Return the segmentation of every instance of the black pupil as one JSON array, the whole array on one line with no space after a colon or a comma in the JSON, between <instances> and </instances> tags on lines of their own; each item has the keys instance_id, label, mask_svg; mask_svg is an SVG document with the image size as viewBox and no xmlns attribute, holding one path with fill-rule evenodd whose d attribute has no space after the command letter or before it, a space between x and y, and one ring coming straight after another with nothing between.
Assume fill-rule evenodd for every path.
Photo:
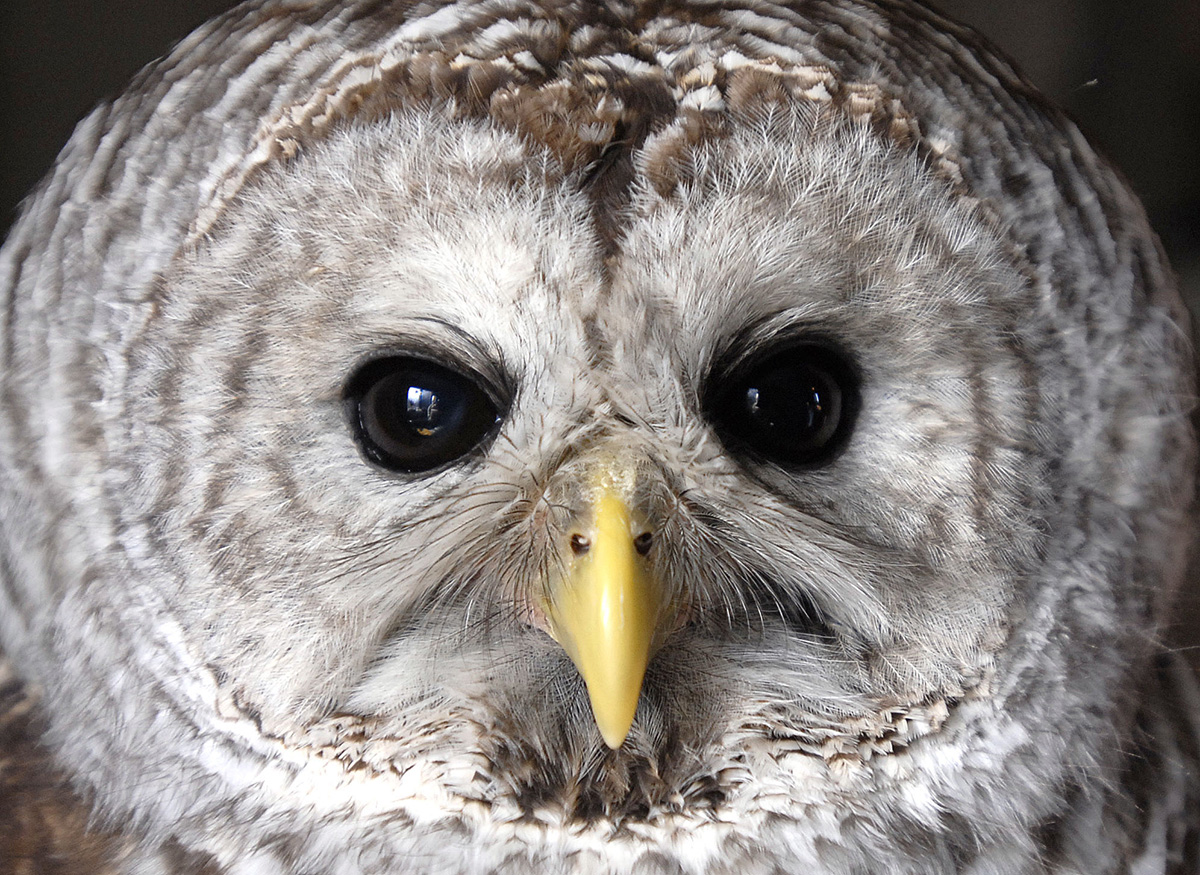
<instances>
[{"instance_id":1,"label":"black pupil","mask_svg":"<svg viewBox=\"0 0 1200 875\"><path fill-rule=\"evenodd\" d=\"M754 377L751 384L746 387L744 399L747 416L763 434L781 442L808 441L820 441L832 427L836 427L840 406L840 393L826 374L802 366L789 369L781 368Z\"/></svg>"},{"instance_id":2,"label":"black pupil","mask_svg":"<svg viewBox=\"0 0 1200 875\"><path fill-rule=\"evenodd\" d=\"M382 431L381 438L403 442L416 446L453 428L463 417L466 402L465 393L426 378L416 384L413 376L400 375L381 380L372 387L366 397L367 407L374 419L373 426Z\"/></svg>"},{"instance_id":3,"label":"black pupil","mask_svg":"<svg viewBox=\"0 0 1200 875\"><path fill-rule=\"evenodd\" d=\"M827 460L842 446L850 424L854 388L849 369L838 355L822 347L804 345L763 357L725 383L710 411L714 424L725 437L761 456L784 463L811 464Z\"/></svg>"},{"instance_id":4,"label":"black pupil","mask_svg":"<svg viewBox=\"0 0 1200 875\"><path fill-rule=\"evenodd\" d=\"M401 471L425 471L454 460L471 451L491 432L497 421L497 407L479 386L477 379L422 360L396 358L371 363L353 380L348 396L355 409L359 438L367 455L384 466Z\"/></svg>"}]
</instances>

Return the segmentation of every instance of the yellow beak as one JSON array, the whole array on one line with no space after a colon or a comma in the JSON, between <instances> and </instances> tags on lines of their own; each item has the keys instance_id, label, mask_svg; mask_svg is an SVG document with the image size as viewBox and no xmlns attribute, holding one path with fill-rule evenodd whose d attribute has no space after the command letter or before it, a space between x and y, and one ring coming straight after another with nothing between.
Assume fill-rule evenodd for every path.
<instances>
[{"instance_id":1,"label":"yellow beak","mask_svg":"<svg viewBox=\"0 0 1200 875\"><path fill-rule=\"evenodd\" d=\"M614 750L622 745L632 725L644 677L666 602L662 589L653 578L636 545L639 534L627 503L608 485L598 487L590 525L571 533L574 554L564 580L551 585L546 611L550 632L571 658L586 684L596 724L606 744Z\"/></svg>"}]
</instances>

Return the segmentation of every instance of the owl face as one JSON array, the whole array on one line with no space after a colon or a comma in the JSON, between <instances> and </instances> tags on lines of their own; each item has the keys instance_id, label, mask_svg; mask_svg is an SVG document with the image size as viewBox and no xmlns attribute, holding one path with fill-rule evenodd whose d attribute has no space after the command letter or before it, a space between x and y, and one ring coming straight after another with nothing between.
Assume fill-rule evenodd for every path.
<instances>
[{"instance_id":1,"label":"owl face","mask_svg":"<svg viewBox=\"0 0 1200 875\"><path fill-rule=\"evenodd\" d=\"M108 823L130 834L137 872L221 869L230 873L499 872L1038 872L1058 853L1078 871L1101 871L1117 853L1077 847L1065 835L1128 835L1133 795L1122 783L1155 622L1182 570L1194 458L1187 413L1190 359L1158 250L1132 197L1062 118L1036 101L1001 60L963 47L934 14L905 2L655 6L471 3L404 11L351 1L231 13L87 126L4 249L1 274L13 284L0 434L4 648L45 691L49 743ZM169 149L187 103L194 149ZM102 179L105 210L78 205Z\"/></svg>"},{"instance_id":2,"label":"owl face","mask_svg":"<svg viewBox=\"0 0 1200 875\"><path fill-rule=\"evenodd\" d=\"M162 449L130 462L146 484L131 515L156 521L153 535L187 581L166 598L189 648L272 734L294 733L333 714L351 714L388 739L416 722L444 748L529 762L515 805L540 792L566 811L660 809L678 785L610 787L592 762L695 779L731 755L728 737L772 718L800 749L883 740L898 713L968 696L988 678L1007 630L1003 618L1036 546L1031 510L1041 498L1029 424L1039 399L1019 336L1032 301L995 233L912 156L839 119L797 109L689 152L684 181L666 195L642 184L608 251L595 227L587 180L512 135L422 112L347 131L247 188L211 240L178 261L165 279L157 317L134 348L136 445ZM629 517L640 590L651 590L643 682L628 681L638 712L606 747L594 688L555 606L580 588L570 569L593 536L599 482L610 482ZM608 640L599 667L618 657ZM634 160L654 161L653 141Z\"/></svg>"}]
</instances>

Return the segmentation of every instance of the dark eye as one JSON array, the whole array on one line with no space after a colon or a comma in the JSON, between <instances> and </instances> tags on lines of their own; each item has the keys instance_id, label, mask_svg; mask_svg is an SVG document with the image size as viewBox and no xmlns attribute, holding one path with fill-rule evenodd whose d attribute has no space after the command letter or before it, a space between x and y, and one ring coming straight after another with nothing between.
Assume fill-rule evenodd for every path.
<instances>
[{"instance_id":1,"label":"dark eye","mask_svg":"<svg viewBox=\"0 0 1200 875\"><path fill-rule=\"evenodd\" d=\"M857 381L848 362L838 353L820 344L795 344L753 359L709 388L708 415L723 440L772 461L793 465L815 465L829 460L846 444L858 406Z\"/></svg>"},{"instance_id":2,"label":"dark eye","mask_svg":"<svg viewBox=\"0 0 1200 875\"><path fill-rule=\"evenodd\" d=\"M481 380L417 358L395 357L370 362L355 374L347 388L346 401L357 439L370 459L390 469L407 472L427 471L466 455L492 433L499 420L498 407L480 385Z\"/></svg>"}]
</instances>

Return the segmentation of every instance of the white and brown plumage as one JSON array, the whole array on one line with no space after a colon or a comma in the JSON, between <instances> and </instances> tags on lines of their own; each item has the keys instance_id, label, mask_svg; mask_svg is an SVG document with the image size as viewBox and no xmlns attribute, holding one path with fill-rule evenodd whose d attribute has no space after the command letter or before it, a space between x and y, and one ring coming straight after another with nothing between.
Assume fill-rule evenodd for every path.
<instances>
[{"instance_id":1,"label":"white and brown plumage","mask_svg":"<svg viewBox=\"0 0 1200 875\"><path fill-rule=\"evenodd\" d=\"M1 639L12 664L5 732L13 864L142 873L583 872L1175 872L1196 864L1195 686L1153 640L1185 563L1193 474L1191 354L1171 278L1136 200L1071 126L966 32L910 2L405 3L254 3L213 21L82 125L4 247ZM622 572L600 576L642 607L643 632L616 632L638 675L601 694L607 661L583 655L597 608L569 606L611 542L600 519L623 525ZM47 750L98 815L82 842L83 817L22 752L44 727Z\"/></svg>"}]
</instances>

